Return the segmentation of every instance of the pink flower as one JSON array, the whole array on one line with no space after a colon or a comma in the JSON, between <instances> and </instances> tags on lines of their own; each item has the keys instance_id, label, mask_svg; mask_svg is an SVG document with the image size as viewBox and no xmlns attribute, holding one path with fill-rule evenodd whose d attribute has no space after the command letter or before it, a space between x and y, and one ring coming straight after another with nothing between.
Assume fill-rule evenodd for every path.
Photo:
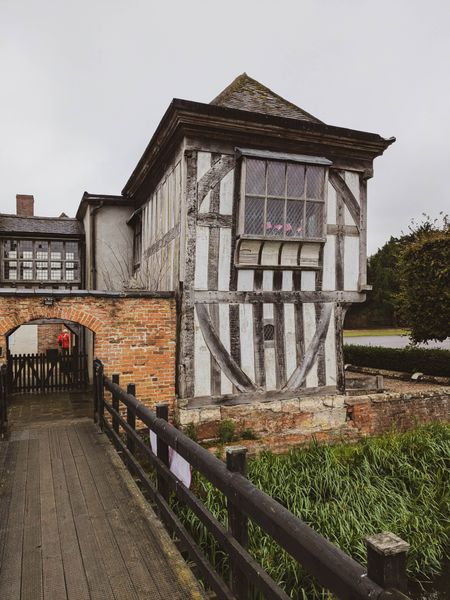
<instances>
[{"instance_id":1,"label":"pink flower","mask_svg":"<svg viewBox=\"0 0 450 600\"><path fill-rule=\"evenodd\" d=\"M275 228L277 231L277 232L281 231L283 226L281 225L283 224L277 224L276 223Z\"/></svg>"},{"instance_id":2,"label":"pink flower","mask_svg":"<svg viewBox=\"0 0 450 600\"><path fill-rule=\"evenodd\" d=\"M268 230L272 229L272 225L271 222L267 222L266 225L266 230Z\"/></svg>"},{"instance_id":3,"label":"pink flower","mask_svg":"<svg viewBox=\"0 0 450 600\"><path fill-rule=\"evenodd\" d=\"M286 223L285 227L285 231L288 232L292 231L292 227L290 223Z\"/></svg>"}]
</instances>

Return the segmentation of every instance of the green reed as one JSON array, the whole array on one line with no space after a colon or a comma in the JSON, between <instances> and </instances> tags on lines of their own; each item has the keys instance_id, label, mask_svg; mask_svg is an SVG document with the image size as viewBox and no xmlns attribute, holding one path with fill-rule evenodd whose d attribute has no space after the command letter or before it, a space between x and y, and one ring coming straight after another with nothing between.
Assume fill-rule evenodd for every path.
<instances>
[{"instance_id":1,"label":"green reed","mask_svg":"<svg viewBox=\"0 0 450 600\"><path fill-rule=\"evenodd\" d=\"M307 447L293 450L287 455L276 455L266 452L249 461L248 469L250 480L325 537L364 565L366 556L364 538L371 534L387 531L393 532L411 545L408 562L408 575L415 579L431 577L439 572L445 556L449 554L450 508L450 424L431 424L406 433L392 433L378 438L366 439L355 445L344 444L332 446L314 443ZM263 567L286 591L292 598L328 598L329 594L318 585L300 566L257 526L250 522L250 552ZM226 577L228 570L228 558L190 510L178 506L178 512L215 567ZM200 475L194 474L194 489L211 512L225 525L227 518L225 497ZM253 592L250 598L259 598Z\"/></svg>"}]
</instances>

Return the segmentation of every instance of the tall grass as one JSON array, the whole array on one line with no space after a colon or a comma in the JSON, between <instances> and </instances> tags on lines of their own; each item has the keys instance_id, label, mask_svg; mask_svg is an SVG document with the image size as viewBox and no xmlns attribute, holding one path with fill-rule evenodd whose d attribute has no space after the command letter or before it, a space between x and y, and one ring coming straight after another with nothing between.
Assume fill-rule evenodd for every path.
<instances>
[{"instance_id":1,"label":"tall grass","mask_svg":"<svg viewBox=\"0 0 450 600\"><path fill-rule=\"evenodd\" d=\"M407 541L411 546L408 563L409 576L416 579L430 577L440 571L445 555L449 553L450 485L450 425L434 424L401 434L394 433L378 438L365 440L355 445L342 445L332 446L313 444L306 448L294 450L283 456L265 453L249 462L249 477L251 481L359 562L365 563L366 554L364 540L366 536L384 531L391 531ZM292 598L323 598L329 596L284 551L255 525L250 524L250 552ZM228 565L227 558L196 518L185 509L180 509L183 519L216 567L226 576ZM226 525L226 503L223 495L197 474L193 480L196 491L210 511Z\"/></svg>"}]
</instances>

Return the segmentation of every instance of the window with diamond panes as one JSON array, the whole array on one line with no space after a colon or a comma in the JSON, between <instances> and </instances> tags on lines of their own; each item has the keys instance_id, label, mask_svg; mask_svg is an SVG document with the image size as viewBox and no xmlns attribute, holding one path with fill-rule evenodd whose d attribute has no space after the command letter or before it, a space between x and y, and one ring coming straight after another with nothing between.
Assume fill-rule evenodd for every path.
<instances>
[{"instance_id":1,"label":"window with diamond panes","mask_svg":"<svg viewBox=\"0 0 450 600\"><path fill-rule=\"evenodd\" d=\"M320 166L280 161L246 158L244 225L242 233L253 236L288 239L292 238L313 239L324 238L324 202L325 168Z\"/></svg>"}]
</instances>

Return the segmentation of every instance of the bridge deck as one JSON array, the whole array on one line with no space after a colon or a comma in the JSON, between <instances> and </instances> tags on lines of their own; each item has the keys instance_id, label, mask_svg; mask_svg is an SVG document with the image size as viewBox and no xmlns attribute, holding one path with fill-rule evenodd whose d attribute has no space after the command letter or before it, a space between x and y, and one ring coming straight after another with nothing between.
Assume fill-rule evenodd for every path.
<instances>
[{"instance_id":1,"label":"bridge deck","mask_svg":"<svg viewBox=\"0 0 450 600\"><path fill-rule=\"evenodd\" d=\"M0 442L0 599L5 600L94 600L163 599L178 600L204 597L190 571L152 510L145 502L134 482L102 433L87 418L70 421L47 422L35 427L13 430L9 441Z\"/></svg>"}]
</instances>

